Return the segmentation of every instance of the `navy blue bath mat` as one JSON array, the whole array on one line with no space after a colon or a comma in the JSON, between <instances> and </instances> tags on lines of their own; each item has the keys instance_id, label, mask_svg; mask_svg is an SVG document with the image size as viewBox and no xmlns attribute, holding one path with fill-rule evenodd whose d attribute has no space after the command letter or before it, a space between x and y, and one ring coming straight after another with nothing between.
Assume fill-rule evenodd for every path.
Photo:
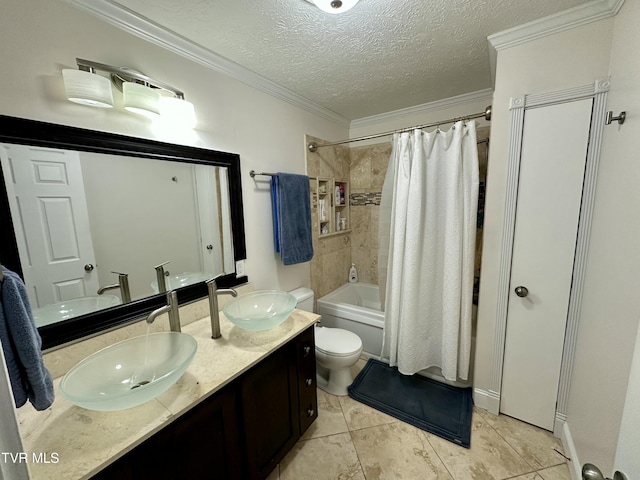
<instances>
[{"instance_id":1,"label":"navy blue bath mat","mask_svg":"<svg viewBox=\"0 0 640 480\"><path fill-rule=\"evenodd\" d=\"M465 447L470 448L471 423L473 402L471 388L458 388L441 383L419 375L408 376L400 374L397 369L377 360L370 359L348 389L349 396L358 401L428 432Z\"/></svg>"}]
</instances>

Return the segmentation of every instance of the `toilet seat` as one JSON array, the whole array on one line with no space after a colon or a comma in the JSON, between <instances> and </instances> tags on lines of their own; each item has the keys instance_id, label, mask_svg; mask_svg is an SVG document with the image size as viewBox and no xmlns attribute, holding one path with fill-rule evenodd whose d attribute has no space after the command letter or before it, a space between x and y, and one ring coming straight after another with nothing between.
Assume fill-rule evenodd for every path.
<instances>
[{"instance_id":1,"label":"toilet seat","mask_svg":"<svg viewBox=\"0 0 640 480\"><path fill-rule=\"evenodd\" d=\"M315 338L316 350L328 356L341 357L349 356L359 352L362 347L362 342L359 336L354 333L344 329L336 328L316 327L315 334Z\"/></svg>"}]
</instances>

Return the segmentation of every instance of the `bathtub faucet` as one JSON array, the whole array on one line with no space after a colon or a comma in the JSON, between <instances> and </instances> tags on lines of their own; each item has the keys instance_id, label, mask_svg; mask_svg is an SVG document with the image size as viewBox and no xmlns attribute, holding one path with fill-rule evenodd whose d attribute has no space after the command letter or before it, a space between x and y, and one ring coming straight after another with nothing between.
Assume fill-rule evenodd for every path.
<instances>
[{"instance_id":1,"label":"bathtub faucet","mask_svg":"<svg viewBox=\"0 0 640 480\"><path fill-rule=\"evenodd\" d=\"M229 294L234 297L238 296L236 290L232 289L218 289L216 281L220 276L220 275L206 281L208 292L212 333L212 339L217 339L221 337L218 301L217 296L220 294Z\"/></svg>"}]
</instances>

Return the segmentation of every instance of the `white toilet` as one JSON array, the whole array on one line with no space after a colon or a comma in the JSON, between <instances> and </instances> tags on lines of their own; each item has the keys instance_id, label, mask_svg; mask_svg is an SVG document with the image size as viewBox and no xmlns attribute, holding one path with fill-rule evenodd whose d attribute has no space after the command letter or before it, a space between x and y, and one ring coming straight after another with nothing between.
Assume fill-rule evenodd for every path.
<instances>
[{"instance_id":1,"label":"white toilet","mask_svg":"<svg viewBox=\"0 0 640 480\"><path fill-rule=\"evenodd\" d=\"M317 379L317 386L325 391L334 395L343 396L348 395L347 388L354 381L351 372L351 368L358 360L362 352L362 342L359 336L347 330L336 328L329 328L316 325L315 332ZM290 292L297 300L297 309L313 312L314 292L307 288L299 288Z\"/></svg>"}]
</instances>

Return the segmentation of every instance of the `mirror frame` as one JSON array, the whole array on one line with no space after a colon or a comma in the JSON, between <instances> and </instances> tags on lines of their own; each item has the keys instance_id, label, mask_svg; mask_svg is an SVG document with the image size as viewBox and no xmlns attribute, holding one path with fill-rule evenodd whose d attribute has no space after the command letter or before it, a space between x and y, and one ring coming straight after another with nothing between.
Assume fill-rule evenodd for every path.
<instances>
[{"instance_id":1,"label":"mirror frame","mask_svg":"<svg viewBox=\"0 0 640 480\"><path fill-rule=\"evenodd\" d=\"M228 168L232 232L235 261L246 259L246 249L239 155L230 153L139 138L7 116L0 114L0 143L8 143L154 159L224 167ZM38 328L43 342L43 351L126 324L145 316L153 310L166 304L166 297L163 293L152 296ZM2 238L0 245L0 262L9 269L23 276L6 187L3 179L0 189L0 230ZM178 303L184 304L207 296L208 292L205 282L178 289ZM235 272L219 278L218 285L224 289L248 282L247 276L236 276Z\"/></svg>"}]
</instances>

